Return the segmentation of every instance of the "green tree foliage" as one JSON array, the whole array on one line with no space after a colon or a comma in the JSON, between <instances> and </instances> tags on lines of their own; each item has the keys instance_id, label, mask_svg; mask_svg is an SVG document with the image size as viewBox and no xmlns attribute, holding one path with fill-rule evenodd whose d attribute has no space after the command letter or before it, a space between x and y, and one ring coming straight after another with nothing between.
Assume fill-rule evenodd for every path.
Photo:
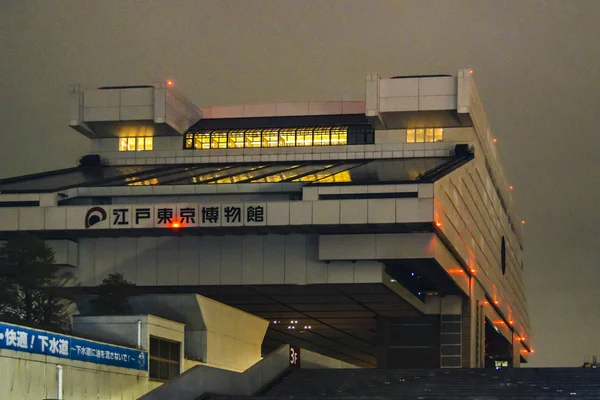
<instances>
[{"instance_id":1,"label":"green tree foliage","mask_svg":"<svg viewBox=\"0 0 600 400\"><path fill-rule=\"evenodd\" d=\"M98 297L91 302L93 311L92 312L97 315L124 315L131 314L132 310L127 300L129 289L136 285L124 279L123 274L117 273L113 273L108 275L97 288Z\"/></svg>"},{"instance_id":2,"label":"green tree foliage","mask_svg":"<svg viewBox=\"0 0 600 400\"><path fill-rule=\"evenodd\" d=\"M68 309L71 303L60 294L60 288L74 285L75 281L71 273L54 264L54 252L44 241L37 237L29 234L20 233L12 236L0 247L0 318L5 321L50 329L63 329L69 326L69 316Z\"/></svg>"}]
</instances>

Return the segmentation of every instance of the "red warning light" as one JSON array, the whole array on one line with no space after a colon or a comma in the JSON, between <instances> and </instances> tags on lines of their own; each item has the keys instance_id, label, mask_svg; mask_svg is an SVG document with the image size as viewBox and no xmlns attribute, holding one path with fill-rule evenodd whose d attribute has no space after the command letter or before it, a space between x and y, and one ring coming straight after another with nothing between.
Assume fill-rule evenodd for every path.
<instances>
[{"instance_id":1,"label":"red warning light","mask_svg":"<svg viewBox=\"0 0 600 400\"><path fill-rule=\"evenodd\" d=\"M440 227L441 229L442 223L438 221L437 223L436 221L436 225L439 229Z\"/></svg>"},{"instance_id":2,"label":"red warning light","mask_svg":"<svg viewBox=\"0 0 600 400\"><path fill-rule=\"evenodd\" d=\"M166 82L168 86L172 86L173 85L173 81L171 80L167 80L167 82Z\"/></svg>"},{"instance_id":3,"label":"red warning light","mask_svg":"<svg viewBox=\"0 0 600 400\"><path fill-rule=\"evenodd\" d=\"M180 226L180 224L178 223L173 223L172 227L175 228L179 228Z\"/></svg>"}]
</instances>

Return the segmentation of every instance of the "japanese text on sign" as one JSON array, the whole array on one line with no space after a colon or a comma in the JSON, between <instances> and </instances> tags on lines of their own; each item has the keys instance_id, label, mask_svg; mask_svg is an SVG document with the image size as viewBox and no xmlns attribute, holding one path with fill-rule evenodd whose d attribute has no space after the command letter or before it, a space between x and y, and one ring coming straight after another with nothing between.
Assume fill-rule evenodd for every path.
<instances>
[{"instance_id":1,"label":"japanese text on sign","mask_svg":"<svg viewBox=\"0 0 600 400\"><path fill-rule=\"evenodd\" d=\"M184 204L131 205L101 207L97 206L88 209L82 222L87 229L101 229L148 228L222 227L235 226L257 226L266 225L266 203L196 204Z\"/></svg>"},{"instance_id":2,"label":"japanese text on sign","mask_svg":"<svg viewBox=\"0 0 600 400\"><path fill-rule=\"evenodd\" d=\"M68 359L140 370L148 370L147 352L78 338L19 326L10 324L0 323L0 348Z\"/></svg>"}]
</instances>

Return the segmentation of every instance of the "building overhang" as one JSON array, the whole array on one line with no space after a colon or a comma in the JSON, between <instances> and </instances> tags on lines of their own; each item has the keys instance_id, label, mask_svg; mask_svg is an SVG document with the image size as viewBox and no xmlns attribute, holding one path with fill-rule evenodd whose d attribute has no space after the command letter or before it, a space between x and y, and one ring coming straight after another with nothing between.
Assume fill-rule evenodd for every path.
<instances>
[{"instance_id":1,"label":"building overhang","mask_svg":"<svg viewBox=\"0 0 600 400\"><path fill-rule=\"evenodd\" d=\"M181 135L193 124L202 118L201 110L173 88L168 82L158 82L152 85L121 87L105 87L94 90L86 90L82 85L73 85L70 89L70 114L69 125L76 130L89 138L128 137L141 136L174 136Z\"/></svg>"}]
</instances>

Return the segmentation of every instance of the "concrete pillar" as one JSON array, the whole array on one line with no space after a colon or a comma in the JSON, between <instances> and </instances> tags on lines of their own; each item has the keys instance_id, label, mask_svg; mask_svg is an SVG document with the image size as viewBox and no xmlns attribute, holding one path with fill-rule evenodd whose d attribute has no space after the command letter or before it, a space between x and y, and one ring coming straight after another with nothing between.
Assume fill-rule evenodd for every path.
<instances>
[{"instance_id":1,"label":"concrete pillar","mask_svg":"<svg viewBox=\"0 0 600 400\"><path fill-rule=\"evenodd\" d=\"M512 349L512 353L511 366L515 368L521 367L520 366L520 352L522 347L520 342L519 337L517 334L513 333Z\"/></svg>"},{"instance_id":2,"label":"concrete pillar","mask_svg":"<svg viewBox=\"0 0 600 400\"><path fill-rule=\"evenodd\" d=\"M446 296L440 297L432 295L427 303L432 303L427 307L435 314L439 314L441 323L440 326L440 367L445 368L458 368L463 366L463 331L462 324L463 300L461 296Z\"/></svg>"},{"instance_id":3,"label":"concrete pillar","mask_svg":"<svg viewBox=\"0 0 600 400\"><path fill-rule=\"evenodd\" d=\"M410 317L381 317L378 321L379 346L378 351L378 368L458 368L463 366L463 305L464 299L460 296L429 296L426 300L426 315Z\"/></svg>"},{"instance_id":4,"label":"concrete pillar","mask_svg":"<svg viewBox=\"0 0 600 400\"><path fill-rule=\"evenodd\" d=\"M484 357L485 347L485 315L484 311L485 293L483 289L475 277L470 277L470 286L469 297L463 299L462 320L462 349L463 353L462 368L483 368L485 363Z\"/></svg>"}]
</instances>

